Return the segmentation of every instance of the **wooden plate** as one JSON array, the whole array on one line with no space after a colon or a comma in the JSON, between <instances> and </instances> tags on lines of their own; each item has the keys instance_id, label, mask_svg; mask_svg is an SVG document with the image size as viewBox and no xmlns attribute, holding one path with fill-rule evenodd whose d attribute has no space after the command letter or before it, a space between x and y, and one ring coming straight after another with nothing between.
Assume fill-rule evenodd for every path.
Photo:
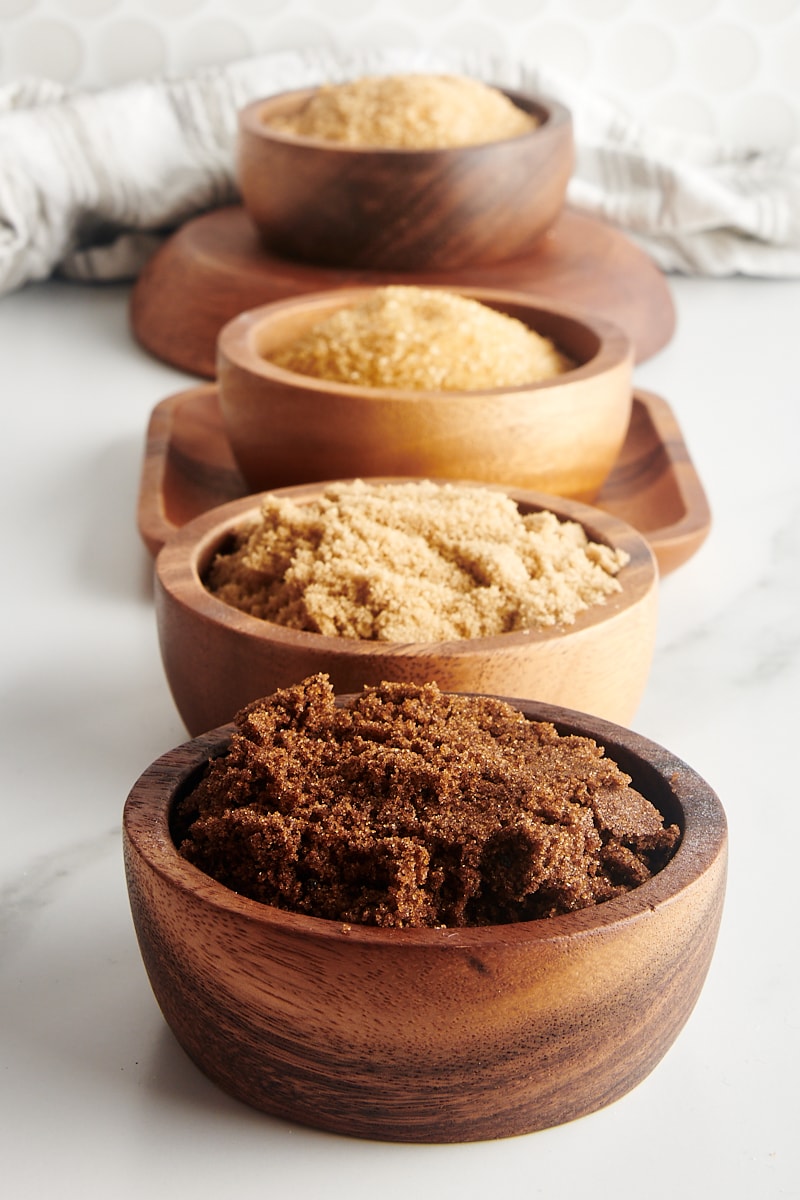
<instances>
[{"instance_id":1,"label":"wooden plate","mask_svg":"<svg viewBox=\"0 0 800 1200\"><path fill-rule=\"evenodd\" d=\"M704 490L692 463L677 422L667 402L652 392L635 390L629 432L615 467L595 505L627 521L646 538L655 553L662 575L676 569L697 551L709 532L711 516ZM173 395L161 401L151 414L141 475L137 517L140 534L151 553L156 554L170 535L192 518L220 504L249 494L224 432L216 384L205 384Z\"/></svg>"},{"instance_id":2,"label":"wooden plate","mask_svg":"<svg viewBox=\"0 0 800 1200\"><path fill-rule=\"evenodd\" d=\"M212 379L216 376L216 339L221 327L240 312L287 297L356 284L466 285L508 289L575 306L613 321L632 339L637 362L648 358L669 343L675 328L675 310L665 277L644 252L621 233L597 218L565 210L527 256L498 265L454 271L404 274L319 267L279 258L266 250L250 217L240 205L215 210L185 223L148 262L133 289L130 311L131 328L139 343L154 356L189 373Z\"/></svg>"}]
</instances>

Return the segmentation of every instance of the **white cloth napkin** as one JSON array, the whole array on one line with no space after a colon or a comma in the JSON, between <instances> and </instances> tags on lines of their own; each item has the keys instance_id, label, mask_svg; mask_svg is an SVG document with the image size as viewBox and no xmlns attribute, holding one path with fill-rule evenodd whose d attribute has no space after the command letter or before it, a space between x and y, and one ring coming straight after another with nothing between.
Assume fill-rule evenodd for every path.
<instances>
[{"instance_id":1,"label":"white cloth napkin","mask_svg":"<svg viewBox=\"0 0 800 1200\"><path fill-rule=\"evenodd\" d=\"M644 126L632 114L562 78L525 63L477 54L380 50L343 52L326 49L268 54L201 71L182 78L145 80L92 93L67 90L45 79L24 80L0 90L0 294L56 272L78 279L132 279L159 243L183 221L207 209L238 200L233 165L237 110L253 98L292 88L372 74L445 71L472 75L488 82L558 98L573 112L577 164L567 192L571 207L610 220L637 241L663 270L717 276L740 274L788 278L800 276L800 145L783 152L748 152L705 139Z\"/></svg>"}]
</instances>

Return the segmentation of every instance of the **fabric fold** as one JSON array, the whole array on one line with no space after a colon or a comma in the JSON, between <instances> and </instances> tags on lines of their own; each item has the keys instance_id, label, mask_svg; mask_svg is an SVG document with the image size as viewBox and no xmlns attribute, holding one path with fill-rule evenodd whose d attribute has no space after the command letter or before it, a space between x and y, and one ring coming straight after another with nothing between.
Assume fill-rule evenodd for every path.
<instances>
[{"instance_id":1,"label":"fabric fold","mask_svg":"<svg viewBox=\"0 0 800 1200\"><path fill-rule=\"evenodd\" d=\"M83 280L131 280L164 238L190 217L237 199L234 162L237 110L260 95L368 74L414 71L468 73L485 81L557 98L571 109L575 128L576 162L567 201L575 209L614 223L645 249L663 270L717 276L741 274L788 278L800 275L800 146L781 152L749 152L667 130L643 126L629 113L572 82L528 64L479 54L380 50L341 52L323 49L261 55L179 78L143 80L93 93L69 90L49 80L24 79L0 90L0 293L56 273Z\"/></svg>"}]
</instances>

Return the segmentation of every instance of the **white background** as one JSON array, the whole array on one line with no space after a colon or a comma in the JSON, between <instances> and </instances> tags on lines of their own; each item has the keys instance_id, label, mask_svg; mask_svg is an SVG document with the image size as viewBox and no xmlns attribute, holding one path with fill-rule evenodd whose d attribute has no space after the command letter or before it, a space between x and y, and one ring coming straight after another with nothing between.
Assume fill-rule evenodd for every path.
<instances>
[{"instance_id":1,"label":"white background","mask_svg":"<svg viewBox=\"0 0 800 1200\"><path fill-rule=\"evenodd\" d=\"M127 288L44 283L0 299L0 366L8 423L0 447L3 670L0 679L0 729L4 740L0 813L0 1185L9 1200L470 1200L792 1200L800 1196L797 1082L800 1072L800 963L797 928L797 848L800 843L797 760L800 677L800 506L796 372L785 369L796 352L800 282L673 279L679 325L670 346L635 370L638 385L662 393L674 410L710 500L714 521L709 539L691 560L661 582L658 649L634 728L672 750L702 774L721 797L730 825L731 867L721 933L707 982L693 1015L665 1058L639 1087L608 1109L558 1129L504 1141L458 1146L396 1146L334 1137L267 1118L224 1096L190 1064L165 1026L147 982L132 927L121 862L120 821L125 795L152 759L185 739L160 663L152 600L152 566L134 526L146 420L157 401L194 381L144 355L130 338Z\"/></svg>"},{"instance_id":2,"label":"white background","mask_svg":"<svg viewBox=\"0 0 800 1200\"><path fill-rule=\"evenodd\" d=\"M800 0L0 0L0 84L34 74L79 87L96 88L151 74L183 74L197 67L270 51L322 45L344 50L361 46L478 49L550 68L634 109L643 119L759 148L784 147L800 141Z\"/></svg>"}]
</instances>

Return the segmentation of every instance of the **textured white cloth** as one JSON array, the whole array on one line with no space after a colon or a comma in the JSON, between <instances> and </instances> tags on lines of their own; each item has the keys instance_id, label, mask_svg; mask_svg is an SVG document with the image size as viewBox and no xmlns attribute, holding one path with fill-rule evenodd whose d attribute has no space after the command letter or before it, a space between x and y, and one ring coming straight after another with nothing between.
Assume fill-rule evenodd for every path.
<instances>
[{"instance_id":1,"label":"textured white cloth","mask_svg":"<svg viewBox=\"0 0 800 1200\"><path fill-rule=\"evenodd\" d=\"M76 279L132 279L161 240L190 216L237 199L233 162L237 110L253 98L287 89L364 75L411 71L450 71L560 99L573 113L577 162L567 195L572 208L611 220L642 246L664 270L719 276L739 273L775 277L800 276L800 145L784 152L752 153L661 129L646 128L629 113L565 80L525 63L476 54L373 50L338 52L327 49L268 54L201 71L183 78L145 80L97 92L72 92L46 80L25 80L0 90L0 293L58 272Z\"/></svg>"}]
</instances>

